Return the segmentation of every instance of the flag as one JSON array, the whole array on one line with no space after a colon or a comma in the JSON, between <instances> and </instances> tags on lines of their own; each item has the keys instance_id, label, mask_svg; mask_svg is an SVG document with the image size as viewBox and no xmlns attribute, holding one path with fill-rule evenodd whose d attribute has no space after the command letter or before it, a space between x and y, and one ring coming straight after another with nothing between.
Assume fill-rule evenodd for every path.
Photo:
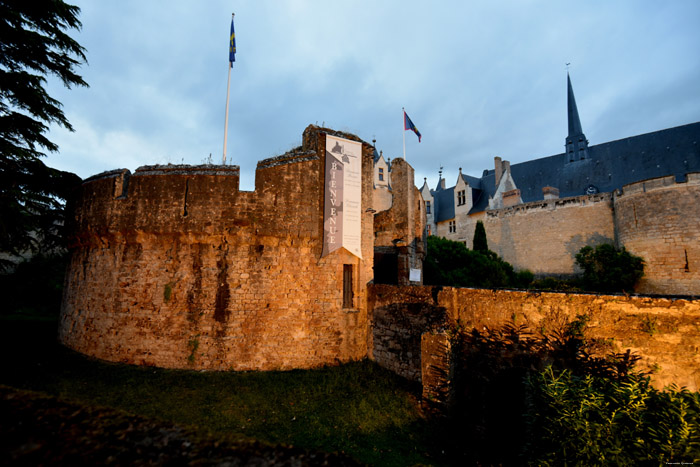
<instances>
[{"instance_id":1,"label":"flag","mask_svg":"<svg viewBox=\"0 0 700 467\"><path fill-rule=\"evenodd\" d=\"M236 47L234 27L233 14L232 16L230 33L229 50L229 59L231 68L235 59Z\"/></svg>"},{"instance_id":2,"label":"flag","mask_svg":"<svg viewBox=\"0 0 700 467\"><path fill-rule=\"evenodd\" d=\"M419 144L421 141L421 134L415 126L404 110L404 130L412 130L417 136L419 140Z\"/></svg>"}]
</instances>

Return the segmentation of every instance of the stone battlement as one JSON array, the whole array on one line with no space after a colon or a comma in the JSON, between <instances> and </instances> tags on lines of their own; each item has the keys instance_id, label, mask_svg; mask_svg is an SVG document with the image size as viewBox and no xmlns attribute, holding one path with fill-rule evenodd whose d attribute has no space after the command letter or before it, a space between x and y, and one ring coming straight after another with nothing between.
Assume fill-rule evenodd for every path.
<instances>
[{"instance_id":1,"label":"stone battlement","mask_svg":"<svg viewBox=\"0 0 700 467\"><path fill-rule=\"evenodd\" d=\"M583 195L572 197L547 199L525 203L503 208L490 210L485 211L487 218L500 218L540 211L551 211L562 208L581 207L588 206L598 203L610 203L612 199L612 193L599 193L590 195Z\"/></svg>"},{"instance_id":2,"label":"stone battlement","mask_svg":"<svg viewBox=\"0 0 700 467\"><path fill-rule=\"evenodd\" d=\"M322 258L325 139L329 133L360 141L354 136L311 125L304 132L302 146L278 157L263 160L257 165L255 191L239 191L239 167L211 165L193 166L174 165L144 166L132 173L125 169L106 172L86 180L77 191L72 213L71 255L61 313L60 340L71 348L104 360L177 368L256 370L306 368L366 357L369 332L364 285L373 278L373 212L361 209L361 259L343 249ZM361 169L361 204L371 207L373 146L362 142Z\"/></svg>"},{"instance_id":3,"label":"stone battlement","mask_svg":"<svg viewBox=\"0 0 700 467\"><path fill-rule=\"evenodd\" d=\"M694 185L700 185L700 173L687 173L684 181L677 181L676 176L668 176L650 179L637 182L623 186L622 190L615 195L619 198L623 196L642 192L642 193L674 186L677 185L685 186Z\"/></svg>"}]
</instances>

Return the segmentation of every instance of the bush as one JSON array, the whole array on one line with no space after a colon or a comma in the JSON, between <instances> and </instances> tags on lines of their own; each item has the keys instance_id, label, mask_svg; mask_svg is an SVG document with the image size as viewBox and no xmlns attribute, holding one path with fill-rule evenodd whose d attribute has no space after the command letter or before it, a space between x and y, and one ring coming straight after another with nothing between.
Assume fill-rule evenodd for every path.
<instances>
[{"instance_id":1,"label":"bush","mask_svg":"<svg viewBox=\"0 0 700 467\"><path fill-rule=\"evenodd\" d=\"M484 225L482 221L477 221L473 241L473 250L478 251L484 252L488 251L488 246L486 233Z\"/></svg>"},{"instance_id":2,"label":"bush","mask_svg":"<svg viewBox=\"0 0 700 467\"><path fill-rule=\"evenodd\" d=\"M700 457L700 394L672 388L662 391L652 388L648 377L634 369L639 357L628 352L599 357L589 355L591 342L584 337L589 316L581 315L561 329L549 335L535 336L525 326L507 325L498 329L458 331L453 341L455 365L454 384L455 404L450 427L454 463L470 465L660 465L671 462L697 462ZM510 449L502 449L506 439Z\"/></svg>"},{"instance_id":3,"label":"bush","mask_svg":"<svg viewBox=\"0 0 700 467\"><path fill-rule=\"evenodd\" d=\"M531 465L659 465L675 462L697 462L700 457L700 394L674 390L658 391L650 386L648 378L632 374L620 381L588 375L578 376L568 370L558 372L549 367L528 379L529 398L526 414L526 431L530 439L525 447L526 461Z\"/></svg>"},{"instance_id":4,"label":"bush","mask_svg":"<svg viewBox=\"0 0 700 467\"><path fill-rule=\"evenodd\" d=\"M583 247L576 256L576 263L583 271L582 285L586 290L605 293L620 292L633 292L635 286L644 274L644 262L642 258L631 254L623 247L620 251L610 244L602 244L593 248L589 246Z\"/></svg>"},{"instance_id":5,"label":"bush","mask_svg":"<svg viewBox=\"0 0 700 467\"><path fill-rule=\"evenodd\" d=\"M435 236L428 236L427 254L424 263L424 284L460 287L480 287L484 288L507 287L516 287L521 283L526 283L529 277L527 271L517 276L511 264L502 260L493 250L481 251L469 250L464 244Z\"/></svg>"},{"instance_id":6,"label":"bush","mask_svg":"<svg viewBox=\"0 0 700 467\"><path fill-rule=\"evenodd\" d=\"M7 314L58 317L61 305L64 277L69 255L65 253L48 255L38 254L18 264L12 273L0 274L0 293L4 298L1 314Z\"/></svg>"},{"instance_id":7,"label":"bush","mask_svg":"<svg viewBox=\"0 0 700 467\"><path fill-rule=\"evenodd\" d=\"M561 279L553 277L545 277L543 278L534 280L529 284L528 288L538 290L546 290L572 292L582 292L580 281L575 279Z\"/></svg>"}]
</instances>

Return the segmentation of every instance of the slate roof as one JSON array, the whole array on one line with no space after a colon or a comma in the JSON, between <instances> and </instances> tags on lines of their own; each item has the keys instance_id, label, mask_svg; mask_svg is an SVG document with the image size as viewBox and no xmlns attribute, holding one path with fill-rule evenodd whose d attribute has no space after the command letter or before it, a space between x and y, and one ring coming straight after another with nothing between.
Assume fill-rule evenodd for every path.
<instances>
[{"instance_id":1,"label":"slate roof","mask_svg":"<svg viewBox=\"0 0 700 467\"><path fill-rule=\"evenodd\" d=\"M677 181L685 181L685 173L700 172L700 122L690 124L587 147L587 159L569 162L566 152L552 156L511 165L511 173L524 203L543 199L542 187L551 186L559 189L560 197L584 195L590 187L599 192L610 192L621 189L624 185L648 179L671 175L675 176ZM474 202L470 214L487 210L489 197L495 193L495 170L486 170L481 178L462 175L471 188ZM431 191L435 200L435 221L440 222L454 217L454 187L446 189Z\"/></svg>"},{"instance_id":2,"label":"slate roof","mask_svg":"<svg viewBox=\"0 0 700 467\"><path fill-rule=\"evenodd\" d=\"M434 218L436 222L440 222L455 218L454 193L454 187L447 188L437 191L431 193L433 196L435 207L435 211Z\"/></svg>"}]
</instances>

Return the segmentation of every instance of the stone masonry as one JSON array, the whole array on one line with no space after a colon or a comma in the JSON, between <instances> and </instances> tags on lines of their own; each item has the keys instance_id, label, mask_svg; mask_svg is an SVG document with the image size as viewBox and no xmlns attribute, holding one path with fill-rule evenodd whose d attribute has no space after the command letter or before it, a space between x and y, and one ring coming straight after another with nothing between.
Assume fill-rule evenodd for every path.
<instances>
[{"instance_id":1,"label":"stone masonry","mask_svg":"<svg viewBox=\"0 0 700 467\"><path fill-rule=\"evenodd\" d=\"M259 162L254 192L239 191L239 172L236 166L165 166L141 167L132 174L127 170L112 171L84 181L75 201L71 253L62 308L59 339L74 350L105 360L162 367L222 370L261 370L305 368L365 358L368 346L368 315L365 284L372 279L373 227L372 200L372 146L362 143L362 260L342 249L321 259L322 242L325 141L326 133L357 141L358 137L310 125L304 132L302 146L282 156ZM352 307L343 308L344 272L346 264L352 267Z\"/></svg>"}]
</instances>

